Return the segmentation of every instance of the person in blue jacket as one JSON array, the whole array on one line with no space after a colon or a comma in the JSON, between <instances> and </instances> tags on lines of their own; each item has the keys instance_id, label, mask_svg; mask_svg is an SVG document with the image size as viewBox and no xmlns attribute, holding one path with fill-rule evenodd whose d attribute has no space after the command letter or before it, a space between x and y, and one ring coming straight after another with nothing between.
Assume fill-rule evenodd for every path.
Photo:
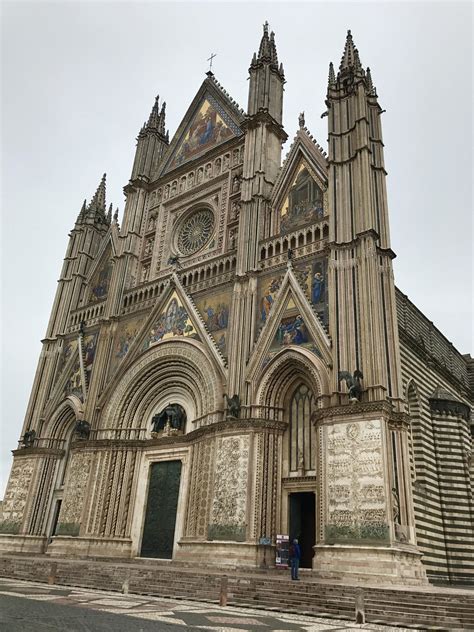
<instances>
[{"instance_id":1,"label":"person in blue jacket","mask_svg":"<svg viewBox=\"0 0 474 632\"><path fill-rule=\"evenodd\" d=\"M289 558L291 569L291 580L299 580L298 573L299 575L299 567L301 556L301 550L298 541L298 539L294 539L292 544L290 545L289 554Z\"/></svg>"}]
</instances>

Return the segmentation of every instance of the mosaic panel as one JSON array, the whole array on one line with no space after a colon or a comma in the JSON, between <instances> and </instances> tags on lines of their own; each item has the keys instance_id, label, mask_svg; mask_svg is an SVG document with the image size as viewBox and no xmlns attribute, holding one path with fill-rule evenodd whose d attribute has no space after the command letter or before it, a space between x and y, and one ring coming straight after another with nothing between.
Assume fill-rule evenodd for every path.
<instances>
[{"instance_id":1,"label":"mosaic panel","mask_svg":"<svg viewBox=\"0 0 474 632\"><path fill-rule=\"evenodd\" d=\"M104 255L104 259L92 277L90 284L90 292L89 301L92 302L105 298L108 293L112 272L111 251L109 247Z\"/></svg>"},{"instance_id":2,"label":"mosaic panel","mask_svg":"<svg viewBox=\"0 0 474 632\"><path fill-rule=\"evenodd\" d=\"M296 176L281 209L281 213L280 230L281 234L285 234L301 226L315 222L324 216L324 195L322 189L313 178L305 164L301 163Z\"/></svg>"},{"instance_id":3,"label":"mosaic panel","mask_svg":"<svg viewBox=\"0 0 474 632\"><path fill-rule=\"evenodd\" d=\"M199 109L192 120L182 140L178 146L171 161L168 166L168 170L180 165L200 155L211 148L227 140L233 136L241 133L240 129L236 126L216 101L212 97L208 96L203 102Z\"/></svg>"},{"instance_id":4,"label":"mosaic panel","mask_svg":"<svg viewBox=\"0 0 474 632\"><path fill-rule=\"evenodd\" d=\"M230 292L222 292L220 293L206 296L196 301L196 306L201 314L208 329L212 334L221 353L226 357L227 355L227 348L226 343L230 309L231 297Z\"/></svg>"},{"instance_id":5,"label":"mosaic panel","mask_svg":"<svg viewBox=\"0 0 474 632\"><path fill-rule=\"evenodd\" d=\"M121 322L118 326L115 336L109 371L109 375L112 375L116 370L129 351L131 345L140 331L145 319L145 316L137 316L135 318Z\"/></svg>"}]
</instances>

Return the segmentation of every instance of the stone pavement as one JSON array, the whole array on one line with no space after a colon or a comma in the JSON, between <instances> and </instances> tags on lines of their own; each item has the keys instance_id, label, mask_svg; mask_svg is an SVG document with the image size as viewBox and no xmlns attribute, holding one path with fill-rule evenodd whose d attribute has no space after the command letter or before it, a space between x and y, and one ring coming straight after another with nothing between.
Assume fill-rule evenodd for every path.
<instances>
[{"instance_id":1,"label":"stone pavement","mask_svg":"<svg viewBox=\"0 0 474 632\"><path fill-rule=\"evenodd\" d=\"M259 631L288 632L335 632L341 630L402 631L406 628L376 625L372 624L358 625L345 621L280 613L239 607L223 607L184 600L178 600L57 586L9 579L0 579L0 632L9 632L177 632L181 630L211 630L215 632Z\"/></svg>"}]
</instances>

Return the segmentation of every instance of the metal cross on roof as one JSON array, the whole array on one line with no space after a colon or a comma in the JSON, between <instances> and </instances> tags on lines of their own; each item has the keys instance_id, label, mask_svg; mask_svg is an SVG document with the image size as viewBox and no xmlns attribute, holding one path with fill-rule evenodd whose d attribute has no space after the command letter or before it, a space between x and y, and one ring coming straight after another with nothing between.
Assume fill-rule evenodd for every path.
<instances>
[{"instance_id":1,"label":"metal cross on roof","mask_svg":"<svg viewBox=\"0 0 474 632\"><path fill-rule=\"evenodd\" d=\"M210 62L209 68L209 72L212 72L212 66L213 58L217 56L217 54L211 53L210 57L206 60Z\"/></svg>"}]
</instances>

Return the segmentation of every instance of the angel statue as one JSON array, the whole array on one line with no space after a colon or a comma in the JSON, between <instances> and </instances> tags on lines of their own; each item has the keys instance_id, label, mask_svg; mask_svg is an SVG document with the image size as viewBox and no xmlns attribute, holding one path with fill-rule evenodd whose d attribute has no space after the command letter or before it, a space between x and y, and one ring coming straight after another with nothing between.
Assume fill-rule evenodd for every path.
<instances>
[{"instance_id":1,"label":"angel statue","mask_svg":"<svg viewBox=\"0 0 474 632\"><path fill-rule=\"evenodd\" d=\"M360 380L364 378L362 372L356 369L353 375L347 371L340 371L338 374L338 380L339 384L342 380L344 380L348 389L349 399L351 402L355 402L360 401L361 394L362 392L362 388Z\"/></svg>"}]
</instances>

